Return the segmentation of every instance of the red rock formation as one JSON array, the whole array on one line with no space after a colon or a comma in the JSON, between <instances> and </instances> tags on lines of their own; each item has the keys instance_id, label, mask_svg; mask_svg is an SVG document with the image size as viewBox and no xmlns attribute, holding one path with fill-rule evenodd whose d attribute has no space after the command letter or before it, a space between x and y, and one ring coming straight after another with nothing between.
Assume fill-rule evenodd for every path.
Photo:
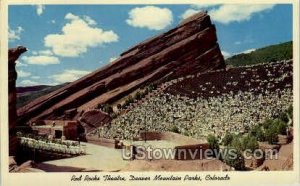
<instances>
[{"instance_id":1,"label":"red rock formation","mask_svg":"<svg viewBox=\"0 0 300 186\"><path fill-rule=\"evenodd\" d=\"M85 133L86 131L87 133L94 129L104 125L105 124L111 122L112 118L107 114L101 111L97 110L88 110L90 111L86 111L79 119L81 123L85 129Z\"/></svg>"},{"instance_id":2,"label":"red rock formation","mask_svg":"<svg viewBox=\"0 0 300 186\"><path fill-rule=\"evenodd\" d=\"M137 88L146 84L156 82L161 82L167 79L175 78L198 72L205 72L211 70L225 67L224 60L218 45L215 26L211 22L210 17L205 13L199 13L185 20L177 27L165 33L147 40L121 54L120 58L115 61L80 79L69 84L58 90L37 99L26 105L18 110L19 124L23 124L27 121L33 119L44 119L49 118L53 119L64 115L64 111L75 108L80 112L88 109L95 108L98 104L109 103L121 98Z\"/></svg>"},{"instance_id":3,"label":"red rock formation","mask_svg":"<svg viewBox=\"0 0 300 186\"><path fill-rule=\"evenodd\" d=\"M16 62L16 61L22 53L26 52L28 50L24 47L20 46L16 48L9 49L8 54L8 72L9 100L9 154L11 155L15 155L16 151L17 141L14 133L16 132L14 130L16 126L17 113L16 112L16 85L17 73L15 68Z\"/></svg>"}]
</instances>

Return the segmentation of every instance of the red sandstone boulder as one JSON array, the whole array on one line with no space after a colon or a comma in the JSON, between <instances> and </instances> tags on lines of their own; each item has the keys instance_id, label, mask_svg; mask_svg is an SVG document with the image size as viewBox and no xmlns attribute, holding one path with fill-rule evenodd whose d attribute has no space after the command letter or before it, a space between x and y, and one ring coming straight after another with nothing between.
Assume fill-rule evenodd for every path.
<instances>
[{"instance_id":1,"label":"red sandstone boulder","mask_svg":"<svg viewBox=\"0 0 300 186\"><path fill-rule=\"evenodd\" d=\"M104 124L110 123L112 119L109 115L99 110L89 110L91 111L87 111L84 113L83 114L79 120L82 125L85 129L87 133L94 129L99 127L104 126Z\"/></svg>"}]
</instances>

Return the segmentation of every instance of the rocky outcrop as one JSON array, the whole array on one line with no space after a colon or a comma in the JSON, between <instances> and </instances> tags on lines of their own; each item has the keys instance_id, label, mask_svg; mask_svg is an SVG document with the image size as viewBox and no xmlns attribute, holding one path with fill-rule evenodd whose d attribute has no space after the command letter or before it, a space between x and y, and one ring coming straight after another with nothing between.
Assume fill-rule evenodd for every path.
<instances>
[{"instance_id":1,"label":"rocky outcrop","mask_svg":"<svg viewBox=\"0 0 300 186\"><path fill-rule=\"evenodd\" d=\"M104 124L111 122L112 118L107 114L99 110L90 110L83 113L83 114L79 119L80 123L82 124L85 129L86 134L87 133L94 129L99 127L104 126Z\"/></svg>"},{"instance_id":2,"label":"rocky outcrop","mask_svg":"<svg viewBox=\"0 0 300 186\"><path fill-rule=\"evenodd\" d=\"M208 14L201 12L185 20L175 28L165 33L142 42L134 47L125 52L115 61L78 80L67 85L60 89L39 98L26 105L18 110L19 124L23 124L29 120L40 119L54 119L63 115L65 110L76 108L79 113L86 110L95 108L98 104L110 103L123 97L139 87L155 82L160 82L200 72L204 72L225 67L224 60L217 42L216 30L210 19Z\"/></svg>"},{"instance_id":3,"label":"rocky outcrop","mask_svg":"<svg viewBox=\"0 0 300 186\"><path fill-rule=\"evenodd\" d=\"M11 155L15 155L16 151L17 141L15 136L15 132L14 130L16 126L17 113L16 110L16 85L17 73L15 68L16 62L16 61L20 56L20 55L28 50L24 47L20 46L16 48L9 49L8 54L8 72L9 100L9 154Z\"/></svg>"}]
</instances>

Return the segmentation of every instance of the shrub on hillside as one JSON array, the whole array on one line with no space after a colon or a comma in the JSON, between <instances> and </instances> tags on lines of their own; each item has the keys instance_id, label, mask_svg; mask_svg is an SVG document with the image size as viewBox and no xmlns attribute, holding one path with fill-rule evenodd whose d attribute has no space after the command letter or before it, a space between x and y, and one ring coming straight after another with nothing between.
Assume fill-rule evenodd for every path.
<instances>
[{"instance_id":1,"label":"shrub on hillside","mask_svg":"<svg viewBox=\"0 0 300 186\"><path fill-rule=\"evenodd\" d=\"M273 124L276 129L277 129L277 133L282 135L286 135L287 125L288 124L280 119L275 119L277 120L274 120Z\"/></svg>"},{"instance_id":2,"label":"shrub on hillside","mask_svg":"<svg viewBox=\"0 0 300 186\"><path fill-rule=\"evenodd\" d=\"M111 106L107 104L103 106L103 112L105 112L109 114L113 113L113 110Z\"/></svg>"},{"instance_id":3,"label":"shrub on hillside","mask_svg":"<svg viewBox=\"0 0 300 186\"><path fill-rule=\"evenodd\" d=\"M227 151L223 154L225 154L224 158L224 162L228 165L232 167L236 170L245 170L245 161L243 156L241 152L237 149L232 148L228 148L224 150Z\"/></svg>"},{"instance_id":4,"label":"shrub on hillside","mask_svg":"<svg viewBox=\"0 0 300 186\"><path fill-rule=\"evenodd\" d=\"M286 112L281 112L278 117L278 118L286 123L290 120L289 119L288 116Z\"/></svg>"},{"instance_id":5,"label":"shrub on hillside","mask_svg":"<svg viewBox=\"0 0 300 186\"><path fill-rule=\"evenodd\" d=\"M240 151L242 151L242 144L240 138L240 136L236 135L234 135L233 138L232 143L231 141L230 147L231 147Z\"/></svg>"},{"instance_id":6,"label":"shrub on hillside","mask_svg":"<svg viewBox=\"0 0 300 186\"><path fill-rule=\"evenodd\" d=\"M229 133L226 133L222 141L223 145L227 146L230 145L233 139L233 135Z\"/></svg>"},{"instance_id":7,"label":"shrub on hillside","mask_svg":"<svg viewBox=\"0 0 300 186\"><path fill-rule=\"evenodd\" d=\"M149 93L149 89L147 88L145 88L144 91L144 95L147 95Z\"/></svg>"},{"instance_id":8,"label":"shrub on hillside","mask_svg":"<svg viewBox=\"0 0 300 186\"><path fill-rule=\"evenodd\" d=\"M98 104L97 107L97 109L99 109L105 112L104 110L107 108L104 108L108 105L102 104Z\"/></svg>"},{"instance_id":9,"label":"shrub on hillside","mask_svg":"<svg viewBox=\"0 0 300 186\"><path fill-rule=\"evenodd\" d=\"M265 141L265 134L261 128L260 127L256 134L256 136L255 136L257 141Z\"/></svg>"},{"instance_id":10,"label":"shrub on hillside","mask_svg":"<svg viewBox=\"0 0 300 186\"><path fill-rule=\"evenodd\" d=\"M279 134L284 135L286 135L287 127L287 122L286 122L281 119L288 121L288 118L285 117L288 115L284 114L280 114L279 117L279 118L272 120L271 119L267 120L263 123L263 126L265 130L264 137L262 135L263 132L260 132L258 136L257 134L257 140L261 141L262 139L267 141L271 144L276 144L278 141L278 136Z\"/></svg>"},{"instance_id":11,"label":"shrub on hillside","mask_svg":"<svg viewBox=\"0 0 300 186\"><path fill-rule=\"evenodd\" d=\"M265 141L265 135L260 125L257 125L253 127L250 131L250 135L256 138L257 141Z\"/></svg>"},{"instance_id":12,"label":"shrub on hillside","mask_svg":"<svg viewBox=\"0 0 300 186\"><path fill-rule=\"evenodd\" d=\"M134 97L135 100L138 100L142 98L142 96L141 92L137 91Z\"/></svg>"},{"instance_id":13,"label":"shrub on hillside","mask_svg":"<svg viewBox=\"0 0 300 186\"><path fill-rule=\"evenodd\" d=\"M209 148L213 150L213 153L216 158L217 154L215 153L218 153L220 148L219 147L218 139L214 136L212 135L208 135L207 139L209 147Z\"/></svg>"},{"instance_id":14,"label":"shrub on hillside","mask_svg":"<svg viewBox=\"0 0 300 186\"><path fill-rule=\"evenodd\" d=\"M267 130L271 125L272 127L273 120L271 119L267 119L262 125L265 130Z\"/></svg>"},{"instance_id":15,"label":"shrub on hillside","mask_svg":"<svg viewBox=\"0 0 300 186\"><path fill-rule=\"evenodd\" d=\"M259 147L258 143L255 137L253 136L248 135L242 139L242 149L243 151L247 149L248 151L248 149L251 150L252 154L256 149L260 148Z\"/></svg>"},{"instance_id":16,"label":"shrub on hillside","mask_svg":"<svg viewBox=\"0 0 300 186\"><path fill-rule=\"evenodd\" d=\"M177 126L173 126L171 129L171 132L177 133L181 133L180 132Z\"/></svg>"},{"instance_id":17,"label":"shrub on hillside","mask_svg":"<svg viewBox=\"0 0 300 186\"><path fill-rule=\"evenodd\" d=\"M127 99L128 102L131 103L135 100L133 98L130 94Z\"/></svg>"},{"instance_id":18,"label":"shrub on hillside","mask_svg":"<svg viewBox=\"0 0 300 186\"><path fill-rule=\"evenodd\" d=\"M294 106L290 105L287 111L288 114L291 119L293 118L293 107Z\"/></svg>"},{"instance_id":19,"label":"shrub on hillside","mask_svg":"<svg viewBox=\"0 0 300 186\"><path fill-rule=\"evenodd\" d=\"M148 87L149 88L147 88L149 92L154 91L152 90L156 89L156 85L151 83Z\"/></svg>"},{"instance_id":20,"label":"shrub on hillside","mask_svg":"<svg viewBox=\"0 0 300 186\"><path fill-rule=\"evenodd\" d=\"M183 135L187 136L191 136L190 135L188 131L184 131L183 134Z\"/></svg>"},{"instance_id":21,"label":"shrub on hillside","mask_svg":"<svg viewBox=\"0 0 300 186\"><path fill-rule=\"evenodd\" d=\"M124 105L124 109L125 108L131 104L131 102L132 104L134 100L132 96L130 94L125 101L123 107Z\"/></svg>"},{"instance_id":22,"label":"shrub on hillside","mask_svg":"<svg viewBox=\"0 0 300 186\"><path fill-rule=\"evenodd\" d=\"M260 126L258 125L253 126L250 130L250 135L252 136L256 136L259 130L260 130Z\"/></svg>"},{"instance_id":23,"label":"shrub on hillside","mask_svg":"<svg viewBox=\"0 0 300 186\"><path fill-rule=\"evenodd\" d=\"M290 42L280 43L282 44L273 45L258 49L254 51L247 54L242 53L240 54L234 55L227 59L226 59L225 63L234 66L242 66L255 64L262 63L274 62L283 60L288 59L292 59L293 57L293 45L292 41L288 41Z\"/></svg>"},{"instance_id":24,"label":"shrub on hillside","mask_svg":"<svg viewBox=\"0 0 300 186\"><path fill-rule=\"evenodd\" d=\"M271 127L267 129L265 133L265 138L268 142L268 143L272 144L276 144L278 141L278 131L276 127Z\"/></svg>"}]
</instances>

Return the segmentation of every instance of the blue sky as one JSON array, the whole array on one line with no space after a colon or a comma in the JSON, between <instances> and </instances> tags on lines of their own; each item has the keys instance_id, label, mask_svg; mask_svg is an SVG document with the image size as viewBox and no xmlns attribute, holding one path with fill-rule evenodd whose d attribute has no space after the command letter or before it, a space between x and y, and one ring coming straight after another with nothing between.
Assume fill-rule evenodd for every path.
<instances>
[{"instance_id":1,"label":"blue sky","mask_svg":"<svg viewBox=\"0 0 300 186\"><path fill-rule=\"evenodd\" d=\"M292 5L237 5L223 5L199 4L197 5L71 5L36 5L14 5L9 7L9 47L15 47L20 44L30 49L18 60L17 67L18 75L17 86L25 86L43 84L53 85L73 81L109 63L123 52L136 44L150 37L164 32L176 26L182 19L202 10L207 10L216 26L219 43L225 57L239 53L252 51L258 48L269 45L292 40Z\"/></svg>"}]
</instances>

